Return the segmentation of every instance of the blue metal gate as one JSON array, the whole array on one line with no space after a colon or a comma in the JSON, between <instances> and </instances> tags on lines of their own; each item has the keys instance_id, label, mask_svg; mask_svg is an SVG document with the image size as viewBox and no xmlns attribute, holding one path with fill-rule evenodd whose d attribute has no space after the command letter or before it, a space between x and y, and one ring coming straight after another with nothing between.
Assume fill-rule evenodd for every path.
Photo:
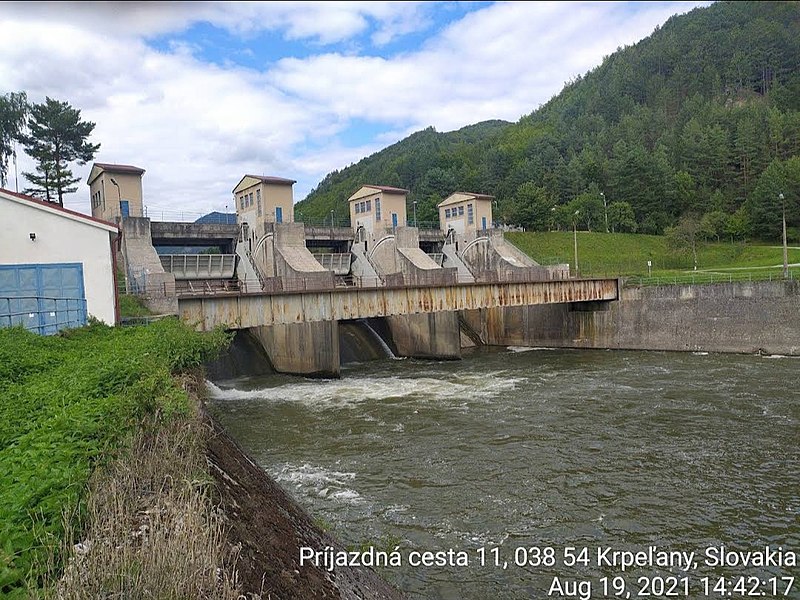
<instances>
[{"instance_id":1,"label":"blue metal gate","mask_svg":"<svg viewBox=\"0 0 800 600\"><path fill-rule=\"evenodd\" d=\"M86 324L87 316L82 263L63 263L59 264L0 265L0 327L21 325L30 330L45 335L51 335L65 328L79 327Z\"/></svg>"}]
</instances>

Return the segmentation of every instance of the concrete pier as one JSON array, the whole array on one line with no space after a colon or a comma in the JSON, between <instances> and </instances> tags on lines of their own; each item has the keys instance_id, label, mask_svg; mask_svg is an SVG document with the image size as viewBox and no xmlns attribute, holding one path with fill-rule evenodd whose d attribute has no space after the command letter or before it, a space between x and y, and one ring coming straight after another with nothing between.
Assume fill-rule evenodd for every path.
<instances>
[{"instance_id":1,"label":"concrete pier","mask_svg":"<svg viewBox=\"0 0 800 600\"><path fill-rule=\"evenodd\" d=\"M339 334L337 321L327 321L292 324L283 324L255 327L251 330L266 352L273 367L277 372L319 377L338 377L340 372Z\"/></svg>"},{"instance_id":2,"label":"concrete pier","mask_svg":"<svg viewBox=\"0 0 800 600\"><path fill-rule=\"evenodd\" d=\"M429 313L387 317L387 321L399 356L409 357L437 359L461 359L460 331L457 311Z\"/></svg>"}]
</instances>

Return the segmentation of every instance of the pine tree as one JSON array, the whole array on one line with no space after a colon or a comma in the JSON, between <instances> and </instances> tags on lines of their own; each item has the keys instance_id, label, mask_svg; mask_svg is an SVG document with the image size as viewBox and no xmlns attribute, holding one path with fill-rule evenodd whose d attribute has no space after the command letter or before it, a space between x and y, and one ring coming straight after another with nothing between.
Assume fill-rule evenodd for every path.
<instances>
[{"instance_id":1,"label":"pine tree","mask_svg":"<svg viewBox=\"0 0 800 600\"><path fill-rule=\"evenodd\" d=\"M0 186L5 187L7 182L8 166L10 157L16 160L15 142L20 140L26 124L29 109L25 92L11 93L0 97Z\"/></svg>"},{"instance_id":2,"label":"pine tree","mask_svg":"<svg viewBox=\"0 0 800 600\"><path fill-rule=\"evenodd\" d=\"M80 120L80 110L71 107L67 102L58 101L48 97L44 103L32 105L30 113L29 134L22 138L27 154L37 162L37 173L22 173L34 185L25 191L54 202L53 196L57 194L57 202L63 206L63 195L78 190L72 185L78 182L80 178L74 178L68 164L76 161L81 165L93 159L101 144L90 144L87 139L94 129L95 123Z\"/></svg>"}]
</instances>

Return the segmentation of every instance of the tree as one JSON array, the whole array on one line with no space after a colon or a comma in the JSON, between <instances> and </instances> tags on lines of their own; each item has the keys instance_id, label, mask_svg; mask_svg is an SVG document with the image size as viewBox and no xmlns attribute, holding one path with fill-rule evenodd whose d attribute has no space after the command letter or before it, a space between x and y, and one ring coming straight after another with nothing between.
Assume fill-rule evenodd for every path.
<instances>
[{"instance_id":1,"label":"tree","mask_svg":"<svg viewBox=\"0 0 800 600\"><path fill-rule=\"evenodd\" d=\"M637 224L635 218L635 213L629 203L625 202L613 202L608 207L608 215L609 225L613 233L620 232L635 232L637 228Z\"/></svg>"},{"instance_id":2,"label":"tree","mask_svg":"<svg viewBox=\"0 0 800 600\"><path fill-rule=\"evenodd\" d=\"M552 220L552 209L555 203L546 190L530 182L525 182L518 187L514 195L505 207L504 216L512 223L521 225L528 230L539 231L544 231L548 229Z\"/></svg>"},{"instance_id":3,"label":"tree","mask_svg":"<svg viewBox=\"0 0 800 600\"><path fill-rule=\"evenodd\" d=\"M587 231L592 231L594 227L604 230L604 205L599 193L593 193L588 191L582 193L575 198L570 204L573 208L573 212L578 211L579 215L578 222L584 223Z\"/></svg>"},{"instance_id":4,"label":"tree","mask_svg":"<svg viewBox=\"0 0 800 600\"><path fill-rule=\"evenodd\" d=\"M16 162L16 155L15 142L20 141L26 124L29 109L25 92L13 92L6 95L0 96L0 186L5 187L7 182L8 166L10 157Z\"/></svg>"},{"instance_id":5,"label":"tree","mask_svg":"<svg viewBox=\"0 0 800 600\"><path fill-rule=\"evenodd\" d=\"M700 227L696 215L688 214L682 217L676 226L666 228L665 233L667 244L670 248L681 251L691 250L693 258L694 268L697 269L697 244Z\"/></svg>"},{"instance_id":6,"label":"tree","mask_svg":"<svg viewBox=\"0 0 800 600\"><path fill-rule=\"evenodd\" d=\"M27 152L37 163L37 173L22 173L34 185L25 192L53 201L53 194L57 194L57 202L63 206L63 195L78 190L72 185L78 182L80 178L74 178L68 164L76 161L82 165L93 159L101 144L90 144L87 139L95 128L95 123L80 120L80 110L71 107L67 102L58 101L47 97L44 103L32 105L30 111L29 133L22 138Z\"/></svg>"},{"instance_id":7,"label":"tree","mask_svg":"<svg viewBox=\"0 0 800 600\"><path fill-rule=\"evenodd\" d=\"M728 226L729 216L723 211L719 210L715 210L705 214L700 221L699 226L699 235L705 240L709 241L713 239L720 241L721 236L728 231Z\"/></svg>"}]
</instances>

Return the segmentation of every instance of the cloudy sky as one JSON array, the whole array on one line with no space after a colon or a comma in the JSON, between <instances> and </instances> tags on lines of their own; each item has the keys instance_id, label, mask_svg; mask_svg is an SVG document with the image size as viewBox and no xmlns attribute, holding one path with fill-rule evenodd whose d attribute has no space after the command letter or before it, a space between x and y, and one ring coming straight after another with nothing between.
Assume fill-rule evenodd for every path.
<instances>
[{"instance_id":1,"label":"cloudy sky","mask_svg":"<svg viewBox=\"0 0 800 600\"><path fill-rule=\"evenodd\" d=\"M184 219L231 206L231 190L246 172L295 178L295 201L302 199L330 170L341 169L429 125L444 132L487 119L518 120L558 93L566 82L598 65L606 55L646 37L671 16L708 2L587 3L565 2L204 2L0 3L0 93L24 90L35 103L47 96L69 102L97 125L91 141L102 143L96 161L131 164L145 168L144 193L150 216ZM89 213L88 165L72 169L82 180L77 192L65 199L68 207ZM23 157L19 170L31 170L33 164Z\"/></svg>"}]
</instances>

